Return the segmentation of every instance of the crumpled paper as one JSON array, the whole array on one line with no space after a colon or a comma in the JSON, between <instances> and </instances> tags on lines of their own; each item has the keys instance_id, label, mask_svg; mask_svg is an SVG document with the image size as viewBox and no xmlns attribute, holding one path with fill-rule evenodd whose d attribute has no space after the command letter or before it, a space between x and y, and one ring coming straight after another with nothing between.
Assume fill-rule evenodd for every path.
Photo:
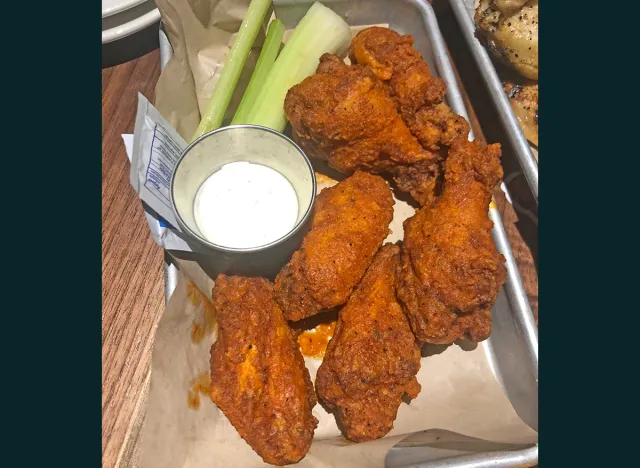
<instances>
[{"instance_id":1,"label":"crumpled paper","mask_svg":"<svg viewBox=\"0 0 640 468\"><path fill-rule=\"evenodd\" d=\"M217 80L222 66L249 4L248 0L155 0L161 14L163 25L173 48L173 56L162 72L156 86L155 106L186 141L190 140L200 121L200 115L204 110ZM260 32L239 82L247 83L259 52L259 48L264 38L264 31ZM228 115L232 113L239 103L241 92L234 95L227 111ZM244 87L239 86L239 92Z\"/></svg>"}]
</instances>

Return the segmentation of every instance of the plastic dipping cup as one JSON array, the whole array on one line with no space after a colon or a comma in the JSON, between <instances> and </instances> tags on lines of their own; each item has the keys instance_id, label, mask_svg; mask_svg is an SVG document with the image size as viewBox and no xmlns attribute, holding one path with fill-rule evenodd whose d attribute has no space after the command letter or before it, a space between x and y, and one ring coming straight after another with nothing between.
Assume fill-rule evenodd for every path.
<instances>
[{"instance_id":1,"label":"plastic dipping cup","mask_svg":"<svg viewBox=\"0 0 640 468\"><path fill-rule=\"evenodd\" d=\"M220 273L254 276L274 277L299 247L303 237L308 230L316 192L315 174L309 160L301 149L285 135L268 128L254 125L235 125L212 131L200 137L185 149L176 166L171 179L171 198L173 207L184 238L194 252L194 256L188 258L196 260L209 276L214 278ZM278 239L257 247L232 247L216 244L208 240L200 230L195 218L194 207L198 190L209 177L227 164L241 161L257 164L273 169L286 178L293 188L297 197L298 211L296 221L291 230ZM219 219L220 222L232 223L235 219ZM242 213L236 215L241 218Z\"/></svg>"}]
</instances>

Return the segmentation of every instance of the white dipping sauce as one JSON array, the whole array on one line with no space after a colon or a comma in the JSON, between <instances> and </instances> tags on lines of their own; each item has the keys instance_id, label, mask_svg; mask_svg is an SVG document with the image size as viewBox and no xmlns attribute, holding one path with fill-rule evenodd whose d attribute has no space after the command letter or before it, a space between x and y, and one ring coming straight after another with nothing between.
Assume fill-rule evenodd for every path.
<instances>
[{"instance_id":1,"label":"white dipping sauce","mask_svg":"<svg viewBox=\"0 0 640 468\"><path fill-rule=\"evenodd\" d=\"M296 223L298 215L298 202L296 193L290 182L280 173L269 167L248 162L234 162L225 165L206 179L199 188L194 201L194 218L201 233L208 241L221 246L235 248L249 248L262 246L281 238L293 229Z\"/></svg>"}]
</instances>

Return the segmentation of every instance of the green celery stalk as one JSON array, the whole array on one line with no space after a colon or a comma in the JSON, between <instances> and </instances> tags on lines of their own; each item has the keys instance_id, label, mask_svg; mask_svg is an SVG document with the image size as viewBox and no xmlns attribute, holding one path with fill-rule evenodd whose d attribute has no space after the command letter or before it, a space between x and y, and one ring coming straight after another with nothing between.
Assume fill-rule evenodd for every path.
<instances>
[{"instance_id":1,"label":"green celery stalk","mask_svg":"<svg viewBox=\"0 0 640 468\"><path fill-rule=\"evenodd\" d=\"M265 41L261 51L253 73L234 116L230 124L241 124L245 123L250 109L262 89L268 74L275 62L281 45L285 29L284 25L281 20L276 19L269 24Z\"/></svg>"},{"instance_id":2,"label":"green celery stalk","mask_svg":"<svg viewBox=\"0 0 640 468\"><path fill-rule=\"evenodd\" d=\"M271 3L271 0L252 0L224 64L219 78L196 131L191 141L210 131L220 127L225 113L245 63Z\"/></svg>"},{"instance_id":3,"label":"green celery stalk","mask_svg":"<svg viewBox=\"0 0 640 468\"><path fill-rule=\"evenodd\" d=\"M319 63L320 57L325 53L337 54L347 49L351 40L351 30L347 23L337 14L317 1L311 7L296 27L270 71L254 103L248 113L246 123L260 125L282 132L287 122L283 107L287 91L293 86L314 73Z\"/></svg>"}]
</instances>

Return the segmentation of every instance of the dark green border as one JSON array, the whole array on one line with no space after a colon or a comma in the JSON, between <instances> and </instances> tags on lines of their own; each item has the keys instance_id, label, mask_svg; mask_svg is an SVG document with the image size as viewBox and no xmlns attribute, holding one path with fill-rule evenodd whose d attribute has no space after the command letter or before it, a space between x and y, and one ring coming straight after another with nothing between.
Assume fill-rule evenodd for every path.
<instances>
[{"instance_id":1,"label":"dark green border","mask_svg":"<svg viewBox=\"0 0 640 468\"><path fill-rule=\"evenodd\" d=\"M638 2L622 2L619 9L611 2L567 2L546 0L540 4L540 118L539 275L539 334L540 364L539 393L540 467L621 467L638 465L636 417L637 397L633 396L637 363L634 339L637 317L637 259L638 237L635 233L635 216L638 212L637 203L638 132L636 79L637 73Z\"/></svg>"},{"instance_id":2,"label":"dark green border","mask_svg":"<svg viewBox=\"0 0 640 468\"><path fill-rule=\"evenodd\" d=\"M3 129L2 171L4 280L2 313L3 397L4 458L6 466L100 466L101 460L101 123L101 8L99 2L66 2L46 5L32 2L10 2L3 4L2 65L1 69Z\"/></svg>"}]
</instances>

